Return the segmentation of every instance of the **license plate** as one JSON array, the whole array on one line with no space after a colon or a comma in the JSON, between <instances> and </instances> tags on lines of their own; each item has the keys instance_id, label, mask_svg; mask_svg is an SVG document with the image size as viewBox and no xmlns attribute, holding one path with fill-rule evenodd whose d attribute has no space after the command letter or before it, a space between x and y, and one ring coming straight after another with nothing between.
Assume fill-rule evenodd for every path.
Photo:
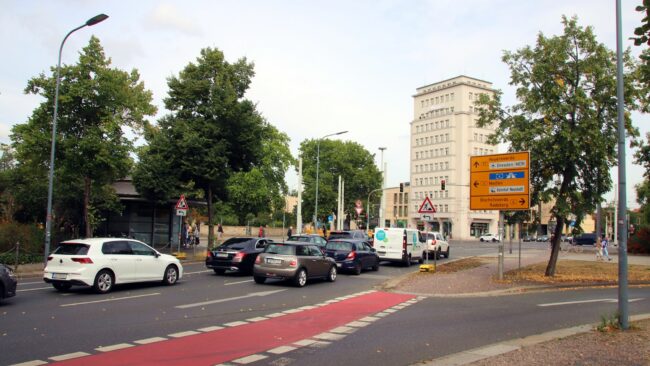
<instances>
[{"instance_id":1,"label":"license plate","mask_svg":"<svg viewBox=\"0 0 650 366\"><path fill-rule=\"evenodd\" d=\"M271 258L267 258L266 261L267 264L275 264L277 265L282 263L282 260L278 259Z\"/></svg>"},{"instance_id":2,"label":"license plate","mask_svg":"<svg viewBox=\"0 0 650 366\"><path fill-rule=\"evenodd\" d=\"M58 279L63 280L67 279L67 274L59 273L53 273L52 275L52 279Z\"/></svg>"},{"instance_id":3,"label":"license plate","mask_svg":"<svg viewBox=\"0 0 650 366\"><path fill-rule=\"evenodd\" d=\"M217 253L216 257L217 256L219 258L226 258L228 257L228 253Z\"/></svg>"},{"instance_id":4,"label":"license plate","mask_svg":"<svg viewBox=\"0 0 650 366\"><path fill-rule=\"evenodd\" d=\"M378 253L377 251L378 255L384 255L387 253L383 251L378 251Z\"/></svg>"},{"instance_id":5,"label":"license plate","mask_svg":"<svg viewBox=\"0 0 650 366\"><path fill-rule=\"evenodd\" d=\"M337 263L337 267L339 267L339 268L343 265L341 263Z\"/></svg>"}]
</instances>

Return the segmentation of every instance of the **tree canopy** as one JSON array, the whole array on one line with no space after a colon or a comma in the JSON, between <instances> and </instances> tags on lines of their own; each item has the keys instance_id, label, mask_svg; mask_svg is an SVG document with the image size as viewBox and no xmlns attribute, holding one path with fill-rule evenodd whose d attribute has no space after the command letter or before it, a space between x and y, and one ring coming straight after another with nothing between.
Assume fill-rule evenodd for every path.
<instances>
[{"instance_id":1,"label":"tree canopy","mask_svg":"<svg viewBox=\"0 0 650 366\"><path fill-rule=\"evenodd\" d=\"M614 53L598 42L591 28L578 26L577 18L563 17L564 33L557 36L547 37L540 33L534 47L527 46L514 52L505 51L503 59L511 71L511 85L516 87L517 103L511 107L502 107L500 91L492 98L482 95L477 103L480 111L479 127L496 121L500 124L489 141L509 143L511 151L531 151L531 182L534 194L533 202L554 200L552 211L556 224L546 276L554 276L561 231L568 216L573 214L580 218L593 211L602 198L613 186L608 170L616 164L617 140L616 58ZM625 105L633 109L636 96L633 79L628 77L625 81ZM623 56L627 74L635 72L635 64L627 51ZM625 124L629 137L639 135L626 112Z\"/></svg>"},{"instance_id":2,"label":"tree canopy","mask_svg":"<svg viewBox=\"0 0 650 366\"><path fill-rule=\"evenodd\" d=\"M145 117L156 113L156 109L151 103L151 94L140 80L137 70L127 72L111 67L111 59L106 57L99 40L93 36L80 54L76 65L63 65L60 70L59 106L57 124L55 170L54 212L60 226L64 221L73 226L82 226L84 235L91 237L97 222L97 211L105 208L118 209L118 199L108 186L115 180L127 175L132 165L130 154L134 147L124 131L129 128L137 133L146 123ZM26 123L14 126L11 137L16 153L17 169L27 174L17 179L28 179L27 186L33 188L39 202L45 202L46 186L50 153L52 120L56 80L56 67L52 67L52 76L43 74L30 80L24 92L41 95L45 99L34 111ZM45 204L41 204L39 219L43 219Z\"/></svg>"}]
</instances>

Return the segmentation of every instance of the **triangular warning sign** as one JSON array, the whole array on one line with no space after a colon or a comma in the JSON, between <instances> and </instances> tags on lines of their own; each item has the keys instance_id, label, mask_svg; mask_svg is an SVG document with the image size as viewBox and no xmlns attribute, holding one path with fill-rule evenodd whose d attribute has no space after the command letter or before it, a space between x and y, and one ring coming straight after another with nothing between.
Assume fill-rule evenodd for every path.
<instances>
[{"instance_id":1,"label":"triangular warning sign","mask_svg":"<svg viewBox=\"0 0 650 366\"><path fill-rule=\"evenodd\" d=\"M188 208L187 202L186 201L184 195L181 195L180 199L178 200L175 208L178 209L183 210L187 210Z\"/></svg>"},{"instance_id":2,"label":"triangular warning sign","mask_svg":"<svg viewBox=\"0 0 650 366\"><path fill-rule=\"evenodd\" d=\"M418 212L419 213L436 213L436 209L435 208L428 197L426 197L419 209Z\"/></svg>"}]
</instances>

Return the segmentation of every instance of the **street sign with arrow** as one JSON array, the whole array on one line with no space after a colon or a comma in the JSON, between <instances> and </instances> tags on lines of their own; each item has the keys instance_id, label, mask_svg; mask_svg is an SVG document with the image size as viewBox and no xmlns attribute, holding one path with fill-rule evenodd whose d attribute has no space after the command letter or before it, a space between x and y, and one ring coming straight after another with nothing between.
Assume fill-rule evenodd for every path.
<instances>
[{"instance_id":1,"label":"street sign with arrow","mask_svg":"<svg viewBox=\"0 0 650 366\"><path fill-rule=\"evenodd\" d=\"M530 152L517 152L513 153L475 156L470 157L470 210L525 210L530 208L529 188L530 184Z\"/></svg>"}]
</instances>

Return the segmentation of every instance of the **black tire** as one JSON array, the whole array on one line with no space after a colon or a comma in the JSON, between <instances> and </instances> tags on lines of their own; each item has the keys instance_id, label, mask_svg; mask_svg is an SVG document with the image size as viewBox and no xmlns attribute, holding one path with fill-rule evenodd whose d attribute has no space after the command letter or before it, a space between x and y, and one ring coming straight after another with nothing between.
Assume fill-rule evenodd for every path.
<instances>
[{"instance_id":1,"label":"black tire","mask_svg":"<svg viewBox=\"0 0 650 366\"><path fill-rule=\"evenodd\" d=\"M406 261L403 263L405 267L410 267L411 265L411 258L412 257L408 256Z\"/></svg>"},{"instance_id":2,"label":"black tire","mask_svg":"<svg viewBox=\"0 0 650 366\"><path fill-rule=\"evenodd\" d=\"M435 253L434 256L435 256L435 260L439 260L441 256L441 250L442 249L438 248Z\"/></svg>"},{"instance_id":3,"label":"black tire","mask_svg":"<svg viewBox=\"0 0 650 366\"><path fill-rule=\"evenodd\" d=\"M450 255L450 247L449 245L444 255L445 258L449 259Z\"/></svg>"},{"instance_id":4,"label":"black tire","mask_svg":"<svg viewBox=\"0 0 650 366\"><path fill-rule=\"evenodd\" d=\"M373 266L371 268L372 271L378 271L379 269L379 260L377 260Z\"/></svg>"},{"instance_id":5,"label":"black tire","mask_svg":"<svg viewBox=\"0 0 650 366\"><path fill-rule=\"evenodd\" d=\"M328 275L326 279L329 282L335 282L337 275L337 269L336 265L332 265L328 273Z\"/></svg>"},{"instance_id":6,"label":"black tire","mask_svg":"<svg viewBox=\"0 0 650 366\"><path fill-rule=\"evenodd\" d=\"M307 273L305 269L304 268L300 268L297 272L293 280L293 282L296 287L303 287L306 285L307 281Z\"/></svg>"},{"instance_id":7,"label":"black tire","mask_svg":"<svg viewBox=\"0 0 650 366\"><path fill-rule=\"evenodd\" d=\"M73 286L69 283L60 283L54 282L52 284L55 289L61 292L65 292L69 290Z\"/></svg>"},{"instance_id":8,"label":"black tire","mask_svg":"<svg viewBox=\"0 0 650 366\"><path fill-rule=\"evenodd\" d=\"M480 238L480 242L484 242L484 239L482 238Z\"/></svg>"},{"instance_id":9,"label":"black tire","mask_svg":"<svg viewBox=\"0 0 650 366\"><path fill-rule=\"evenodd\" d=\"M266 280L266 277L260 276L253 276L255 283L260 284L264 284Z\"/></svg>"},{"instance_id":10,"label":"black tire","mask_svg":"<svg viewBox=\"0 0 650 366\"><path fill-rule=\"evenodd\" d=\"M492 242L497 242L497 240L496 239L492 239Z\"/></svg>"},{"instance_id":11,"label":"black tire","mask_svg":"<svg viewBox=\"0 0 650 366\"><path fill-rule=\"evenodd\" d=\"M426 254L424 251L421 255L421 256L418 260L418 264L422 264L424 263L424 259L426 255Z\"/></svg>"},{"instance_id":12,"label":"black tire","mask_svg":"<svg viewBox=\"0 0 650 366\"><path fill-rule=\"evenodd\" d=\"M225 273L225 269L213 269L215 273L215 274L219 275L223 275Z\"/></svg>"},{"instance_id":13,"label":"black tire","mask_svg":"<svg viewBox=\"0 0 650 366\"><path fill-rule=\"evenodd\" d=\"M179 271L177 267L173 265L169 265L165 270L162 282L166 285L169 286L174 285L178 280L179 275Z\"/></svg>"},{"instance_id":14,"label":"black tire","mask_svg":"<svg viewBox=\"0 0 650 366\"><path fill-rule=\"evenodd\" d=\"M95 278L93 285L94 290L98 293L103 294L107 293L111 291L114 285L114 276L112 272L105 269L98 272Z\"/></svg>"},{"instance_id":15,"label":"black tire","mask_svg":"<svg viewBox=\"0 0 650 366\"><path fill-rule=\"evenodd\" d=\"M356 275L360 275L362 271L362 266L359 262L358 264L356 264L354 269L353 270L353 274Z\"/></svg>"}]
</instances>

